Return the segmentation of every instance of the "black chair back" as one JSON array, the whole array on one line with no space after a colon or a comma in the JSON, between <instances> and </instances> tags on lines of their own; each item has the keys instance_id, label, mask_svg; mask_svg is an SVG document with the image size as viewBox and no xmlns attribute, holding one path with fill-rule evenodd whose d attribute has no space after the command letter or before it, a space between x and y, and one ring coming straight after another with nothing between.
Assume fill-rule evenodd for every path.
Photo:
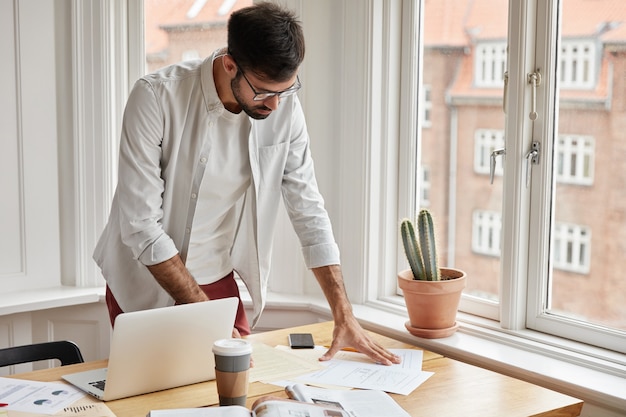
<instances>
[{"instance_id":1,"label":"black chair back","mask_svg":"<svg viewBox=\"0 0 626 417\"><path fill-rule=\"evenodd\" d=\"M0 350L0 367L44 360L57 359L61 362L61 365L67 365L85 362L78 346L74 343L70 341L54 341L6 348Z\"/></svg>"}]
</instances>

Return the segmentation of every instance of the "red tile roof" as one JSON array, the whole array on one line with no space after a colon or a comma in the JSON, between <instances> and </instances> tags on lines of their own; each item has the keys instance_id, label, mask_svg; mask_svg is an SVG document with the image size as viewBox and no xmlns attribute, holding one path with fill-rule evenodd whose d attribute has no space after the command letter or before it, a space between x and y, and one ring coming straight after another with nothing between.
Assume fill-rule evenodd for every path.
<instances>
[{"instance_id":1,"label":"red tile roof","mask_svg":"<svg viewBox=\"0 0 626 417\"><path fill-rule=\"evenodd\" d=\"M477 42L492 40L506 41L507 31L507 0L501 0L441 0L426 0L425 9L425 47L443 45L462 46L464 42L459 39L464 36L465 46L473 49ZM596 38L603 43L620 44L626 45L626 0L563 0L561 23L561 38ZM457 76L448 92L453 98L498 98L502 96L502 88L478 88L473 85L474 70L473 65L473 53L462 58ZM590 90L561 90L560 94L561 98L593 100L607 100L609 93L609 62L605 57L600 64L597 84ZM445 27L449 24L458 25L461 20L464 29L453 31ZM451 13L447 19L441 15L445 12ZM450 36L450 42L446 41L445 36Z\"/></svg>"},{"instance_id":2,"label":"red tile roof","mask_svg":"<svg viewBox=\"0 0 626 417\"><path fill-rule=\"evenodd\" d=\"M508 0L425 0L424 32L424 46L468 46L474 40L505 40L507 36L507 20ZM586 37L599 36L602 41L626 42L626 0L563 0L562 8L561 31L562 37Z\"/></svg>"},{"instance_id":3,"label":"red tile roof","mask_svg":"<svg viewBox=\"0 0 626 417\"><path fill-rule=\"evenodd\" d=\"M424 45L429 46L462 47L467 45L467 38L465 32L465 16L472 0L425 0L424 35Z\"/></svg>"},{"instance_id":4,"label":"red tile roof","mask_svg":"<svg viewBox=\"0 0 626 417\"><path fill-rule=\"evenodd\" d=\"M251 5L253 0L145 0L145 21L146 43L146 53L151 54L160 52L167 48L168 39L167 34L162 28L166 27L196 25L203 23L211 23L226 22L230 13L234 10ZM226 13L220 14L220 9L223 5ZM194 6L196 12L192 14Z\"/></svg>"}]
</instances>

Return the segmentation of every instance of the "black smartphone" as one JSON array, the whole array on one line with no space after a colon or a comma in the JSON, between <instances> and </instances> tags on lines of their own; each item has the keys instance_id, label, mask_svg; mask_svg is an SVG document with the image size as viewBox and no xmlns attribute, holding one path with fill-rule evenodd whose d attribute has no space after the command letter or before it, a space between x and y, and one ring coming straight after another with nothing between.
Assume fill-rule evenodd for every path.
<instances>
[{"instance_id":1,"label":"black smartphone","mask_svg":"<svg viewBox=\"0 0 626 417\"><path fill-rule=\"evenodd\" d=\"M292 349L303 349L307 348L310 349L314 348L314 342L313 337L311 333L290 333L289 336L289 344Z\"/></svg>"}]
</instances>

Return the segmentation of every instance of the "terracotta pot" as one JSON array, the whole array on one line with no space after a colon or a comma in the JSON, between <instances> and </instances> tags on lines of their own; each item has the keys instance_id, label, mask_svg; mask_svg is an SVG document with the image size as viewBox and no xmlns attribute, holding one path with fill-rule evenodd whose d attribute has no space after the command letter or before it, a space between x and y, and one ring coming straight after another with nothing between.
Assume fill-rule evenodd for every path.
<instances>
[{"instance_id":1,"label":"terracotta pot","mask_svg":"<svg viewBox=\"0 0 626 417\"><path fill-rule=\"evenodd\" d=\"M410 269L398 273L398 283L403 292L408 313L410 319L404 324L408 331L415 336L426 338L438 338L447 337L454 333L458 327L456 316L462 292L466 284L466 275L464 271L451 268L441 268L442 277L450 277L439 281L428 281L414 280Z\"/></svg>"}]
</instances>

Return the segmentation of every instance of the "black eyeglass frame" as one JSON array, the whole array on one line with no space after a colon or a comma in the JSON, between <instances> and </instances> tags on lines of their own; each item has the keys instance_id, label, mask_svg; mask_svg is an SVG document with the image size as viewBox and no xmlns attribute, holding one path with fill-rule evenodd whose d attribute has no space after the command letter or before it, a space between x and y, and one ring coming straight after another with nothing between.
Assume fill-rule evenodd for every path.
<instances>
[{"instance_id":1,"label":"black eyeglass frame","mask_svg":"<svg viewBox=\"0 0 626 417\"><path fill-rule=\"evenodd\" d=\"M277 96L281 98L287 97L294 94L301 89L301 84L298 74L296 77L296 82L289 88L285 90L279 91L258 92L246 76L243 70L236 61L234 57L230 55L237 66L239 71L255 95L254 94L253 101L264 101L272 97Z\"/></svg>"}]
</instances>

